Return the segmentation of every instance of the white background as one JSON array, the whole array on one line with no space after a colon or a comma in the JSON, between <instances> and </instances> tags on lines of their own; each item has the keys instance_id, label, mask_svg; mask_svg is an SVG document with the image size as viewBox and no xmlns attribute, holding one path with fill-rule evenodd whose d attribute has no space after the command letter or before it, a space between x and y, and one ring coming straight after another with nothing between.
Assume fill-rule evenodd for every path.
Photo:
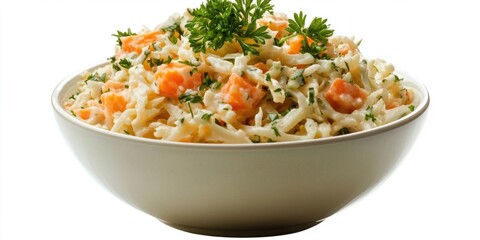
<instances>
[{"instance_id":1,"label":"white background","mask_svg":"<svg viewBox=\"0 0 480 240\"><path fill-rule=\"evenodd\" d=\"M56 85L67 76L112 56L115 39L110 35L117 30L138 30L144 25L152 28L174 12L183 12L186 7L198 7L201 1L148 1L144 0L118 1L2 0L0 8L1 23L0 42L1 115L0 210L0 240L33 239L146 239L211 239L209 237L182 232L169 227L123 203L99 186L81 167L64 142L56 125L50 103L50 95ZM479 135L480 86L479 67L480 15L474 1L465 0L449 1L421 1L415 0L391 2L383 1L308 1L304 0L286 1L274 0L276 10L290 15L303 9L310 18L316 16L327 18L337 34L355 36L363 39L361 49L366 56L384 58L424 83L431 93L431 104L426 124L414 147L394 173L375 190L362 199L313 228L294 234L271 238L276 239L480 239L480 173Z\"/></svg>"}]
</instances>

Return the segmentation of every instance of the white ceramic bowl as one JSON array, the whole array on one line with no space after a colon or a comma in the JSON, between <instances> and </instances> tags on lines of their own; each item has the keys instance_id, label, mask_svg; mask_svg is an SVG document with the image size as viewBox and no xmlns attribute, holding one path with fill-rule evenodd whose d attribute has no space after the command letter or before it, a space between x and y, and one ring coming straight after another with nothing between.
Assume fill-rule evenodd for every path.
<instances>
[{"instance_id":1,"label":"white ceramic bowl","mask_svg":"<svg viewBox=\"0 0 480 240\"><path fill-rule=\"evenodd\" d=\"M421 130L429 103L429 96L425 87L417 82L412 82L421 94L421 101L414 112L395 122L367 131L329 138L309 141L259 144L230 144L222 145L167 142L142 138L106 131L76 119L63 109L61 102L72 94L80 77L76 74L66 79L57 86L52 95L52 104L60 130L76 156L89 172L106 188L127 203L173 227L195 233L224 236L259 236L285 234L306 229L322 221L370 190L389 174L406 154ZM402 73L407 82L412 79ZM93 66L89 71L99 66Z\"/></svg>"}]
</instances>

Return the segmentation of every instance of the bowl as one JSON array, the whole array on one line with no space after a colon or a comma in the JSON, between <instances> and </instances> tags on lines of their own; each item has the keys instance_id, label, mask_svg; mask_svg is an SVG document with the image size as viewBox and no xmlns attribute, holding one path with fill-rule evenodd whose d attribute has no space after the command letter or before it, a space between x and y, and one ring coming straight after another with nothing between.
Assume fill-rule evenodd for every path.
<instances>
[{"instance_id":1,"label":"bowl","mask_svg":"<svg viewBox=\"0 0 480 240\"><path fill-rule=\"evenodd\" d=\"M219 236L265 236L285 234L299 231L312 227L367 193L391 172L408 152L419 134L426 117L426 111L429 105L429 95L425 87L404 73L405 82L417 88L422 99L414 112L394 122L372 129L340 136L306 141L253 144L208 144L168 142L115 133L89 125L75 118L63 108L61 102L71 95L81 77L79 72L63 80L54 90L51 100L58 125L65 139L78 159L100 184L123 201L175 228L194 233ZM86 71L90 71L101 66L97 64Z\"/></svg>"}]
</instances>

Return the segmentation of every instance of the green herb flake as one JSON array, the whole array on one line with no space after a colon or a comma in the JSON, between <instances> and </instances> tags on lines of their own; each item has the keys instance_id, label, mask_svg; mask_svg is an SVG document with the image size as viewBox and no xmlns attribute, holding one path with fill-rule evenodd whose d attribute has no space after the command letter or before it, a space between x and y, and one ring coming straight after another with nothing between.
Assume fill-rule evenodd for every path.
<instances>
[{"instance_id":1,"label":"green herb flake","mask_svg":"<svg viewBox=\"0 0 480 240\"><path fill-rule=\"evenodd\" d=\"M136 33L133 33L129 27L128 30L126 32L122 32L118 30L116 34L113 34L111 35L117 38L117 43L120 47L122 46L122 42L121 38L124 37L136 35Z\"/></svg>"},{"instance_id":2,"label":"green herb flake","mask_svg":"<svg viewBox=\"0 0 480 240\"><path fill-rule=\"evenodd\" d=\"M280 137L281 136L279 132L279 131L276 126L272 126L271 128L274 132L276 137Z\"/></svg>"},{"instance_id":3,"label":"green herb flake","mask_svg":"<svg viewBox=\"0 0 480 240\"><path fill-rule=\"evenodd\" d=\"M201 118L204 120L209 121L213 115L213 113L206 113L204 114L203 114Z\"/></svg>"},{"instance_id":4,"label":"green herb flake","mask_svg":"<svg viewBox=\"0 0 480 240\"><path fill-rule=\"evenodd\" d=\"M415 107L414 105L412 105L408 106L408 107L412 113L414 111Z\"/></svg>"},{"instance_id":5,"label":"green herb flake","mask_svg":"<svg viewBox=\"0 0 480 240\"><path fill-rule=\"evenodd\" d=\"M350 133L349 129L344 127L345 128L342 128L338 131L336 135L345 135Z\"/></svg>"},{"instance_id":6,"label":"green herb flake","mask_svg":"<svg viewBox=\"0 0 480 240\"><path fill-rule=\"evenodd\" d=\"M312 105L315 101L314 92L314 88L312 87L311 86L308 90L308 97L309 105Z\"/></svg>"},{"instance_id":7,"label":"green herb flake","mask_svg":"<svg viewBox=\"0 0 480 240\"><path fill-rule=\"evenodd\" d=\"M125 58L121 58L123 59L120 59L119 64L122 67L128 69L131 67L132 67L132 62Z\"/></svg>"},{"instance_id":8,"label":"green herb flake","mask_svg":"<svg viewBox=\"0 0 480 240\"><path fill-rule=\"evenodd\" d=\"M266 76L266 80L267 82L271 82L271 78L270 73L267 73Z\"/></svg>"}]
</instances>

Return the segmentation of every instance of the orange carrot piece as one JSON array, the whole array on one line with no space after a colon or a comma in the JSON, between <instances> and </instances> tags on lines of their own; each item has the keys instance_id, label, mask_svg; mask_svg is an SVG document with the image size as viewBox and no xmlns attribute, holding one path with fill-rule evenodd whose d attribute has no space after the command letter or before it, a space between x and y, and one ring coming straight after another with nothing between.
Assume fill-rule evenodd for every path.
<instances>
[{"instance_id":1,"label":"orange carrot piece","mask_svg":"<svg viewBox=\"0 0 480 240\"><path fill-rule=\"evenodd\" d=\"M254 108L261 100L264 97L265 93L260 89L237 74L233 73L229 78L227 83L222 87L221 92L225 94L224 98L224 102L231 105L234 111L242 115L249 115L254 113Z\"/></svg>"},{"instance_id":2,"label":"orange carrot piece","mask_svg":"<svg viewBox=\"0 0 480 240\"><path fill-rule=\"evenodd\" d=\"M301 52L302 44L304 37L301 35L297 35L299 36L294 37L288 41L290 47L288 51L288 54L298 54ZM313 41L311 38L307 37L307 42L309 45L313 43Z\"/></svg>"},{"instance_id":3,"label":"orange carrot piece","mask_svg":"<svg viewBox=\"0 0 480 240\"><path fill-rule=\"evenodd\" d=\"M143 47L150 45L156 41L157 41L157 35L161 33L160 32L154 31L155 32L150 32L142 34L123 37L121 40L122 42L122 51L128 53L132 52L136 52L140 55Z\"/></svg>"},{"instance_id":4,"label":"orange carrot piece","mask_svg":"<svg viewBox=\"0 0 480 240\"><path fill-rule=\"evenodd\" d=\"M77 116L84 120L86 120L90 118L91 110L92 109L86 108L82 109L79 109L75 111L76 115Z\"/></svg>"},{"instance_id":5,"label":"orange carrot piece","mask_svg":"<svg viewBox=\"0 0 480 240\"><path fill-rule=\"evenodd\" d=\"M101 95L101 99L103 108L105 109L106 113L110 115L116 112L123 112L126 108L127 102L123 95L119 93L113 92L106 92Z\"/></svg>"},{"instance_id":6,"label":"orange carrot piece","mask_svg":"<svg viewBox=\"0 0 480 240\"><path fill-rule=\"evenodd\" d=\"M253 66L261 70L262 70L263 73L265 73L269 70L266 64L262 62L259 62L257 63Z\"/></svg>"},{"instance_id":7,"label":"orange carrot piece","mask_svg":"<svg viewBox=\"0 0 480 240\"><path fill-rule=\"evenodd\" d=\"M350 114L355 110L360 108L364 105L367 95L366 91L361 88L357 85L353 83L350 83L340 78L336 78L333 82L327 91L325 95L326 99L335 111L342 113Z\"/></svg>"},{"instance_id":8,"label":"orange carrot piece","mask_svg":"<svg viewBox=\"0 0 480 240\"><path fill-rule=\"evenodd\" d=\"M154 76L155 76L160 94L169 98L178 99L179 95L184 92L188 89L194 89L200 86L202 82L202 74L198 72L192 72L193 68L190 66L184 64L171 62L171 63L164 65L159 66Z\"/></svg>"}]
</instances>

